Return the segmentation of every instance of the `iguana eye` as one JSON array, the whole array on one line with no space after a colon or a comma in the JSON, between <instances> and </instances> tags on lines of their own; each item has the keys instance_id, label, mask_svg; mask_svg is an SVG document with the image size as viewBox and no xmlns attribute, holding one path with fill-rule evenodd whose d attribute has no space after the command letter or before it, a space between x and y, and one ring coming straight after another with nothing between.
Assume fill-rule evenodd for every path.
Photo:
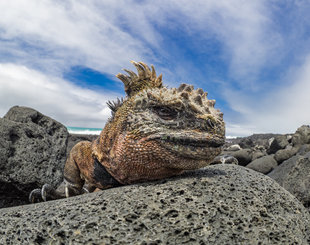
<instances>
[{"instance_id":1,"label":"iguana eye","mask_svg":"<svg viewBox=\"0 0 310 245\"><path fill-rule=\"evenodd\" d=\"M156 114L161 118L165 120L172 120L176 118L178 113L176 110L166 107L163 107L157 106L159 107L154 107L153 109Z\"/></svg>"}]
</instances>

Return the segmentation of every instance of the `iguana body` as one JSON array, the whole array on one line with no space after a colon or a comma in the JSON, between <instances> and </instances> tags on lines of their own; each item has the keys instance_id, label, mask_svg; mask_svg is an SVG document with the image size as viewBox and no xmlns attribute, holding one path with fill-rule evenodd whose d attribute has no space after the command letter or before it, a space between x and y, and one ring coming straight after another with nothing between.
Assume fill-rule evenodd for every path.
<instances>
[{"instance_id":1,"label":"iguana body","mask_svg":"<svg viewBox=\"0 0 310 245\"><path fill-rule=\"evenodd\" d=\"M139 182L164 178L180 174L185 170L201 168L209 164L221 151L221 147L224 143L225 129L222 113L214 108L215 100L207 100L207 94L201 89L194 90L192 85L182 84L178 89L174 88L168 89L162 85L162 75L157 77L153 65L152 70L142 62L131 62L136 66L138 74L124 69L130 75L118 74L117 77L124 82L127 98L108 104L112 111L112 115L98 138L94 142L82 141L73 147L65 165L64 174L64 181L55 191L48 185L44 185L42 190L36 189L30 195L31 202L41 197L45 200L66 197L93 191L97 189L103 189L122 184L130 184Z\"/></svg>"}]
</instances>

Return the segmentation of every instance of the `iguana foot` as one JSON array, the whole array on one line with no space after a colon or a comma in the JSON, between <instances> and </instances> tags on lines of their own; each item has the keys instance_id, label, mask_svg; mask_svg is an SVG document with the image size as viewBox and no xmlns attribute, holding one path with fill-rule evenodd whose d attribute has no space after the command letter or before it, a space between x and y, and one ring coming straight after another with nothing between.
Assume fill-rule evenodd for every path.
<instances>
[{"instance_id":1,"label":"iguana foot","mask_svg":"<svg viewBox=\"0 0 310 245\"><path fill-rule=\"evenodd\" d=\"M29 195L29 202L31 203L35 203L45 201L53 200L74 196L79 195L86 192L84 191L86 190L82 191L80 186L67 182L65 179L57 189L53 188L52 186L48 184L44 184L42 188L40 189L34 189Z\"/></svg>"},{"instance_id":2,"label":"iguana foot","mask_svg":"<svg viewBox=\"0 0 310 245\"><path fill-rule=\"evenodd\" d=\"M43 201L41 193L41 189L35 189L31 191L29 195L29 202L32 203L42 202Z\"/></svg>"},{"instance_id":3,"label":"iguana foot","mask_svg":"<svg viewBox=\"0 0 310 245\"><path fill-rule=\"evenodd\" d=\"M44 184L42 188L40 189L34 189L29 195L29 199L30 203L33 203L45 201L58 199L63 198L63 196L55 190L52 186L48 184Z\"/></svg>"}]
</instances>

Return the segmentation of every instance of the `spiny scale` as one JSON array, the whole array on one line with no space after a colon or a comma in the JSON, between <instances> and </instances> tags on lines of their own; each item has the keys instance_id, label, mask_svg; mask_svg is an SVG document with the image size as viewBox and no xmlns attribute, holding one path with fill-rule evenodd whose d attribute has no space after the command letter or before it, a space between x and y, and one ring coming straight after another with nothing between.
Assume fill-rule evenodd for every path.
<instances>
[{"instance_id":1,"label":"spiny scale","mask_svg":"<svg viewBox=\"0 0 310 245\"><path fill-rule=\"evenodd\" d=\"M138 75L132 71L125 69L123 70L129 74L129 76L121 73L117 74L116 77L117 77L124 83L125 87L125 91L129 97L131 97L138 92L143 90L147 88L161 88L162 86L162 74L160 74L157 78L155 69L153 65L152 64L151 69L144 63L143 62L139 62L131 61L132 64L136 67L138 74Z\"/></svg>"},{"instance_id":2,"label":"spiny scale","mask_svg":"<svg viewBox=\"0 0 310 245\"><path fill-rule=\"evenodd\" d=\"M119 99L118 97L117 100L118 101L108 101L107 104L109 108L110 108L112 112L116 112L119 107L123 104L123 98Z\"/></svg>"},{"instance_id":3,"label":"spiny scale","mask_svg":"<svg viewBox=\"0 0 310 245\"><path fill-rule=\"evenodd\" d=\"M207 97L208 93L203 91L203 89L199 88L195 90L194 89L193 85L183 84L185 83L181 84L177 90L180 94L180 96L187 100L188 100L191 98L194 103L200 106L203 106L203 101L206 101L207 105L211 107L214 107L215 103L215 100L208 100Z\"/></svg>"}]
</instances>

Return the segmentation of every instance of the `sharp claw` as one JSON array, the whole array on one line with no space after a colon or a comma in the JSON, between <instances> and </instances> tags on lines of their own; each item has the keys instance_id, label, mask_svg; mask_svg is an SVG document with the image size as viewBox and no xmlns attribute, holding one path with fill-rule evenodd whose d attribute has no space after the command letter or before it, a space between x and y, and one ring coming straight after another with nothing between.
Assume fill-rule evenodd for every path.
<instances>
[{"instance_id":1,"label":"sharp claw","mask_svg":"<svg viewBox=\"0 0 310 245\"><path fill-rule=\"evenodd\" d=\"M64 190L66 189L63 183L56 189L48 184L44 184L42 188L40 189L34 189L29 195L29 199L30 203L40 202L45 201L60 199L65 197L65 191L69 193L70 190Z\"/></svg>"},{"instance_id":2,"label":"sharp claw","mask_svg":"<svg viewBox=\"0 0 310 245\"><path fill-rule=\"evenodd\" d=\"M69 189L67 185L65 187L65 194L66 198L70 197L69 193Z\"/></svg>"},{"instance_id":3,"label":"sharp claw","mask_svg":"<svg viewBox=\"0 0 310 245\"><path fill-rule=\"evenodd\" d=\"M41 196L44 202L45 201L46 203L47 189L46 191L47 184L44 184L41 190Z\"/></svg>"},{"instance_id":4,"label":"sharp claw","mask_svg":"<svg viewBox=\"0 0 310 245\"><path fill-rule=\"evenodd\" d=\"M47 184L44 184L41 190L41 195L43 200L46 201L47 201L47 198L52 198L53 200L53 195L54 189L51 185Z\"/></svg>"},{"instance_id":5,"label":"sharp claw","mask_svg":"<svg viewBox=\"0 0 310 245\"><path fill-rule=\"evenodd\" d=\"M30 203L34 203L37 201L35 200L40 200L41 197L42 199L41 193L41 189L35 189L31 191L29 195L29 201Z\"/></svg>"},{"instance_id":6,"label":"sharp claw","mask_svg":"<svg viewBox=\"0 0 310 245\"><path fill-rule=\"evenodd\" d=\"M73 184L67 181L66 180L65 189L65 195L67 198L70 197L82 194L82 188L77 185L78 184Z\"/></svg>"}]
</instances>

